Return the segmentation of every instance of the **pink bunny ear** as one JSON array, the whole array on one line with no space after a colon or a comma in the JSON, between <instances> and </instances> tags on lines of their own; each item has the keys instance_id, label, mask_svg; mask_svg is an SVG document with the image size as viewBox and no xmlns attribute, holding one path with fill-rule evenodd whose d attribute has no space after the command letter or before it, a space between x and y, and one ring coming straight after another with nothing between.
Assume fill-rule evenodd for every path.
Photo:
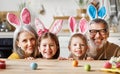
<instances>
[{"instance_id":1,"label":"pink bunny ear","mask_svg":"<svg viewBox=\"0 0 120 74\"><path fill-rule=\"evenodd\" d=\"M79 23L79 30L83 35L87 30L88 26L87 25L88 21L84 18L82 18Z\"/></svg>"},{"instance_id":2,"label":"pink bunny ear","mask_svg":"<svg viewBox=\"0 0 120 74\"><path fill-rule=\"evenodd\" d=\"M9 23L15 27L18 27L20 24L20 22L18 18L15 14L9 13L7 13L7 19Z\"/></svg>"},{"instance_id":3,"label":"pink bunny ear","mask_svg":"<svg viewBox=\"0 0 120 74\"><path fill-rule=\"evenodd\" d=\"M29 10L27 8L23 8L22 12L21 13L21 20L24 22L22 23L29 24L31 21L31 16Z\"/></svg>"},{"instance_id":4,"label":"pink bunny ear","mask_svg":"<svg viewBox=\"0 0 120 74\"><path fill-rule=\"evenodd\" d=\"M69 16L68 22L70 29L71 32L75 32L76 30L76 24L77 26L75 18L71 16L70 18Z\"/></svg>"},{"instance_id":5,"label":"pink bunny ear","mask_svg":"<svg viewBox=\"0 0 120 74\"><path fill-rule=\"evenodd\" d=\"M35 26L37 30L38 35L41 36L43 33L48 32L48 29L46 29L43 23L37 18L35 18Z\"/></svg>"},{"instance_id":6,"label":"pink bunny ear","mask_svg":"<svg viewBox=\"0 0 120 74\"><path fill-rule=\"evenodd\" d=\"M55 34L56 34L61 30L62 26L63 20L56 20L53 24L51 28L50 27L50 32L54 33Z\"/></svg>"}]
</instances>

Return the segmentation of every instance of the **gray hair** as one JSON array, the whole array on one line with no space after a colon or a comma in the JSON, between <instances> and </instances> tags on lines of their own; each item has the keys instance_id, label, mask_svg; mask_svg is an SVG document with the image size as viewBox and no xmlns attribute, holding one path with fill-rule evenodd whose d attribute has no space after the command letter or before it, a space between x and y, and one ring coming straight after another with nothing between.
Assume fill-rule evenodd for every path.
<instances>
[{"instance_id":1,"label":"gray hair","mask_svg":"<svg viewBox=\"0 0 120 74\"><path fill-rule=\"evenodd\" d=\"M36 41L36 48L34 54L33 52L33 56L37 56L38 51L36 50L38 50L37 47L37 40L38 36L34 28L30 25L23 25L18 27L17 27L15 31L14 30L14 34L13 38L14 36L13 41L13 51L19 53L20 52L20 48L17 46L17 42L15 41L18 41L19 34L24 31L30 32L31 34L35 35ZM21 55L23 56L22 53Z\"/></svg>"},{"instance_id":2,"label":"gray hair","mask_svg":"<svg viewBox=\"0 0 120 74\"><path fill-rule=\"evenodd\" d=\"M104 27L108 30L106 31L109 31L109 25L108 24L104 19L96 18L97 19L93 19L93 20L89 22L89 28L90 26L90 25L96 23L100 23L104 25L106 26Z\"/></svg>"}]
</instances>

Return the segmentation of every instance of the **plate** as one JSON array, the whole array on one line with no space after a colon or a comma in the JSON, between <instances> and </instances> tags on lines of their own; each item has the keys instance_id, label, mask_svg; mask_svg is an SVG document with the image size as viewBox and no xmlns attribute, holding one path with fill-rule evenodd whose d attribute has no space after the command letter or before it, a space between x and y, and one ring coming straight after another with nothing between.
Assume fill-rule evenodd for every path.
<instances>
[{"instance_id":1,"label":"plate","mask_svg":"<svg viewBox=\"0 0 120 74\"><path fill-rule=\"evenodd\" d=\"M105 68L101 68L101 71L111 72L116 73L120 73L120 69L118 68L113 68L109 69Z\"/></svg>"}]
</instances>

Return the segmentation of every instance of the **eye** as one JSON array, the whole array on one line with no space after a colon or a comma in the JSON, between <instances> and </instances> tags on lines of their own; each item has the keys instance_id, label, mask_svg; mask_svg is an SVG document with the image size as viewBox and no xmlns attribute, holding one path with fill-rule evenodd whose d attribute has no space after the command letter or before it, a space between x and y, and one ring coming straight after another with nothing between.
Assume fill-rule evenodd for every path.
<instances>
[{"instance_id":1,"label":"eye","mask_svg":"<svg viewBox=\"0 0 120 74\"><path fill-rule=\"evenodd\" d=\"M77 46L77 44L74 44L74 46Z\"/></svg>"},{"instance_id":2,"label":"eye","mask_svg":"<svg viewBox=\"0 0 120 74\"><path fill-rule=\"evenodd\" d=\"M29 40L34 41L35 41L35 38L32 38Z\"/></svg>"},{"instance_id":3,"label":"eye","mask_svg":"<svg viewBox=\"0 0 120 74\"><path fill-rule=\"evenodd\" d=\"M50 44L50 46L54 46L54 44Z\"/></svg>"},{"instance_id":4,"label":"eye","mask_svg":"<svg viewBox=\"0 0 120 74\"><path fill-rule=\"evenodd\" d=\"M96 33L98 31L94 30L89 30L90 33Z\"/></svg>"},{"instance_id":5,"label":"eye","mask_svg":"<svg viewBox=\"0 0 120 74\"><path fill-rule=\"evenodd\" d=\"M48 45L44 44L42 46L46 47Z\"/></svg>"},{"instance_id":6,"label":"eye","mask_svg":"<svg viewBox=\"0 0 120 74\"><path fill-rule=\"evenodd\" d=\"M106 29L102 29L104 30L100 30L100 33L106 33Z\"/></svg>"},{"instance_id":7,"label":"eye","mask_svg":"<svg viewBox=\"0 0 120 74\"><path fill-rule=\"evenodd\" d=\"M27 41L25 38L22 42L26 43Z\"/></svg>"},{"instance_id":8,"label":"eye","mask_svg":"<svg viewBox=\"0 0 120 74\"><path fill-rule=\"evenodd\" d=\"M85 44L80 44L81 46L85 46Z\"/></svg>"}]
</instances>

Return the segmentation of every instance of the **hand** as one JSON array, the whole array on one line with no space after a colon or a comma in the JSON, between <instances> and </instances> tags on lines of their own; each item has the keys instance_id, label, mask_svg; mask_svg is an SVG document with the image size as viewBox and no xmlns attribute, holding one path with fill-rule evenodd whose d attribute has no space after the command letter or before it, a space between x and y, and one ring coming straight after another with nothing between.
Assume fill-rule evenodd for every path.
<instances>
[{"instance_id":1,"label":"hand","mask_svg":"<svg viewBox=\"0 0 120 74\"><path fill-rule=\"evenodd\" d=\"M91 60L89 61L95 60L91 57L87 57L86 60Z\"/></svg>"},{"instance_id":2,"label":"hand","mask_svg":"<svg viewBox=\"0 0 120 74\"><path fill-rule=\"evenodd\" d=\"M58 60L68 60L68 59L63 57L59 57Z\"/></svg>"},{"instance_id":3,"label":"hand","mask_svg":"<svg viewBox=\"0 0 120 74\"><path fill-rule=\"evenodd\" d=\"M34 60L36 58L31 57L28 57L24 59L30 60Z\"/></svg>"}]
</instances>

